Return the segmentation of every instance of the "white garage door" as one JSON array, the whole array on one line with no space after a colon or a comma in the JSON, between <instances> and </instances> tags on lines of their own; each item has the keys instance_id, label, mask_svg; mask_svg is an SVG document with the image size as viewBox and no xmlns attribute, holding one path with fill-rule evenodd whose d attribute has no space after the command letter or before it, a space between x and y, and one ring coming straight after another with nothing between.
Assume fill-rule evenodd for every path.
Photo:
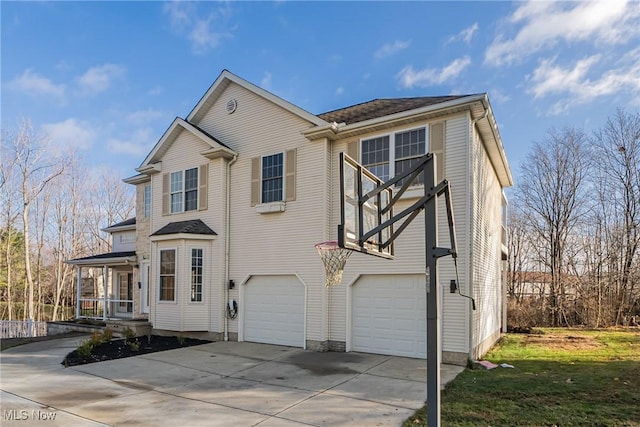
<instances>
[{"instance_id":1,"label":"white garage door","mask_svg":"<svg viewBox=\"0 0 640 427\"><path fill-rule=\"evenodd\" d=\"M352 350L363 352L421 358L426 358L426 334L425 275L367 275L360 278L352 289Z\"/></svg>"},{"instance_id":2,"label":"white garage door","mask_svg":"<svg viewBox=\"0 0 640 427\"><path fill-rule=\"evenodd\" d=\"M244 294L244 340L247 341L300 347L304 347L304 323L305 289L301 282L294 276L254 276L247 282Z\"/></svg>"}]
</instances>

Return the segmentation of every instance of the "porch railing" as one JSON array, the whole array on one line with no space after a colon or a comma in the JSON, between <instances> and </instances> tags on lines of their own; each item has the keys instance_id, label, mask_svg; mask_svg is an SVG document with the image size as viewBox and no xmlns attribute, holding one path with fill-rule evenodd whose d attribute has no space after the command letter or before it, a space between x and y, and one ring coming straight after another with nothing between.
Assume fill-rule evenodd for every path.
<instances>
[{"instance_id":1,"label":"porch railing","mask_svg":"<svg viewBox=\"0 0 640 427\"><path fill-rule=\"evenodd\" d=\"M47 323L43 322L27 320L28 321L16 321L2 320L0 323L0 338L4 339L7 338L17 338L28 337L47 336Z\"/></svg>"},{"instance_id":2,"label":"porch railing","mask_svg":"<svg viewBox=\"0 0 640 427\"><path fill-rule=\"evenodd\" d=\"M105 298L80 298L80 312L78 317L83 318L99 319L110 318L133 318L133 300L103 299ZM107 309L107 312L104 311L106 305Z\"/></svg>"}]
</instances>

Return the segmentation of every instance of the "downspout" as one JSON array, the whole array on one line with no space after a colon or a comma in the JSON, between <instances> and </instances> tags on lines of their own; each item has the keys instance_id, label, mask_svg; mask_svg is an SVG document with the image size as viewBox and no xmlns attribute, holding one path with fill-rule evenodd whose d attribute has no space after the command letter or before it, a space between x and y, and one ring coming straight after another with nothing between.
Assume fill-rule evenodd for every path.
<instances>
[{"instance_id":1,"label":"downspout","mask_svg":"<svg viewBox=\"0 0 640 427\"><path fill-rule=\"evenodd\" d=\"M467 198L468 206L469 221L467 223L469 228L466 233L469 238L468 281L468 292L471 297L475 298L476 296L473 289L473 271L474 265L472 256L473 254L473 239L471 233L471 229L475 220L475 215L470 198ZM485 106L483 114L479 117L471 121L471 133L468 139L470 143L468 152L469 154L469 163L466 169L467 177L467 181L471 187L472 184L470 172L473 160L472 158L473 152L472 144L476 142L476 126L477 122L487 117L488 111ZM472 311L469 317L469 359L474 360L474 312Z\"/></svg>"},{"instance_id":2,"label":"downspout","mask_svg":"<svg viewBox=\"0 0 640 427\"><path fill-rule=\"evenodd\" d=\"M226 173L225 218L225 250L224 273L224 281L223 285L224 289L223 309L224 321L224 341L228 341L228 326L227 306L229 298L229 281L230 259L230 191L231 167L237 160L238 155L236 153L232 160L226 163Z\"/></svg>"}]
</instances>

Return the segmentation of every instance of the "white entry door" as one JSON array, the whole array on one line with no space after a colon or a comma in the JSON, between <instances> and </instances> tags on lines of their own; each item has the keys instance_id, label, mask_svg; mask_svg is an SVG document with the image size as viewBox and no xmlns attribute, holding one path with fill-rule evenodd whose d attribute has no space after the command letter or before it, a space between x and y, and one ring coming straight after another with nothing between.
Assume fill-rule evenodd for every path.
<instances>
[{"instance_id":1,"label":"white entry door","mask_svg":"<svg viewBox=\"0 0 640 427\"><path fill-rule=\"evenodd\" d=\"M140 272L141 276L140 299L141 303L141 313L149 313L149 305L150 297L149 299L150 291L149 285L150 269L150 262L141 262L141 268Z\"/></svg>"}]
</instances>

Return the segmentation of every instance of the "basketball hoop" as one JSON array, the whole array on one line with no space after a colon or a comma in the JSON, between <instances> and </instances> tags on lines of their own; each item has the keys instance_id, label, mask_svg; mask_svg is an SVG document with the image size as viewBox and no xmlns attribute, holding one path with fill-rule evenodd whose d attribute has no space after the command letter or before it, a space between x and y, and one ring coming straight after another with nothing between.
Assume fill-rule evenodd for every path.
<instances>
[{"instance_id":1,"label":"basketball hoop","mask_svg":"<svg viewBox=\"0 0 640 427\"><path fill-rule=\"evenodd\" d=\"M339 247L339 246L337 241L327 241L315 245L315 247L322 260L325 267L326 279L325 285L328 287L338 285L341 283L343 270L347 260L352 252L351 250Z\"/></svg>"}]
</instances>

